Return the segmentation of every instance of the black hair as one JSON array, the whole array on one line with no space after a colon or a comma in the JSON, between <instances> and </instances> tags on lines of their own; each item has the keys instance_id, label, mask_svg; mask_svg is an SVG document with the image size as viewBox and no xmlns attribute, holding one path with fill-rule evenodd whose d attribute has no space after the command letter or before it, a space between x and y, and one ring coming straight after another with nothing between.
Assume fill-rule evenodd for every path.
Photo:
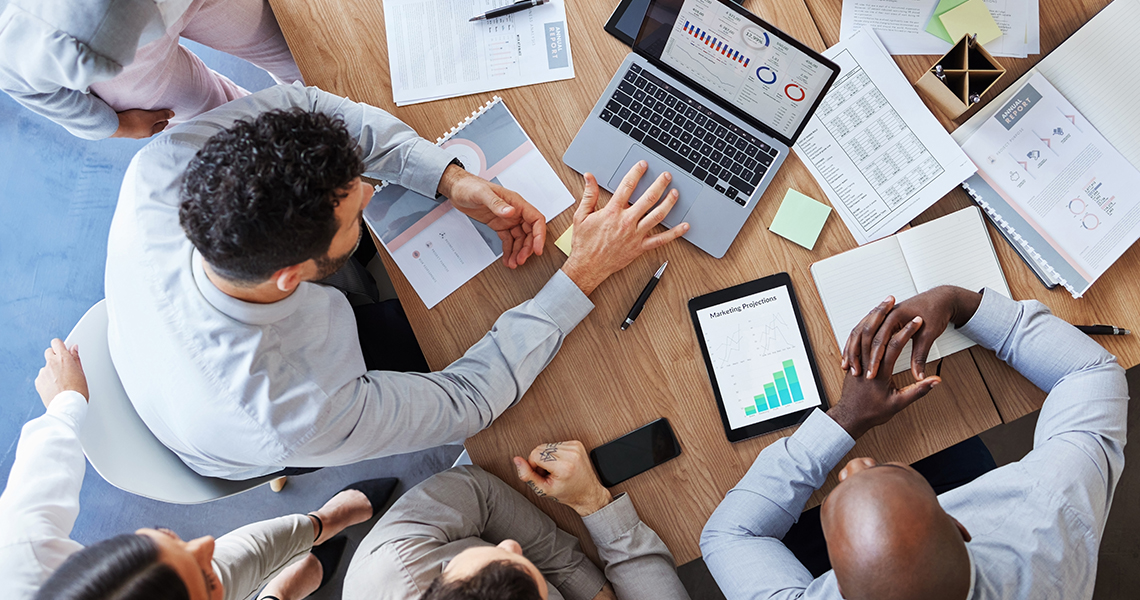
<instances>
[{"instance_id":1,"label":"black hair","mask_svg":"<svg viewBox=\"0 0 1140 600\"><path fill-rule=\"evenodd\" d=\"M35 595L35 600L189 600L189 592L185 584L172 567L159 561L158 545L148 537L132 534L124 534L102 541L73 554L52 574Z\"/></svg>"},{"instance_id":2,"label":"black hair","mask_svg":"<svg viewBox=\"0 0 1140 600\"><path fill-rule=\"evenodd\" d=\"M463 579L445 582L442 575L434 580L419 600L541 600L541 595L534 578L523 566L515 562L503 560L490 563L471 577Z\"/></svg>"},{"instance_id":3,"label":"black hair","mask_svg":"<svg viewBox=\"0 0 1140 600\"><path fill-rule=\"evenodd\" d=\"M340 118L296 108L265 112L252 121L240 121L211 137L188 165L181 191L180 223L189 239L216 272L235 283L250 285L264 282L280 269L314 259L325 257L339 226L334 212L348 187L365 169L358 145Z\"/></svg>"}]
</instances>

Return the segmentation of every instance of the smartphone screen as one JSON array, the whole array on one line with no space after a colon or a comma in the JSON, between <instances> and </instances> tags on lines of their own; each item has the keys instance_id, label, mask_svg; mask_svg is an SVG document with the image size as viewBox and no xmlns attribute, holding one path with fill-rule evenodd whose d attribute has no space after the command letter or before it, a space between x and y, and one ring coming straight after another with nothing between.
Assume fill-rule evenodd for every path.
<instances>
[{"instance_id":1,"label":"smartphone screen","mask_svg":"<svg viewBox=\"0 0 1140 600\"><path fill-rule=\"evenodd\" d=\"M662 418L652 422L634 431L594 449L591 453L591 460L602 484L607 487L611 487L630 478L678 456L682 451L666 418Z\"/></svg>"}]
</instances>

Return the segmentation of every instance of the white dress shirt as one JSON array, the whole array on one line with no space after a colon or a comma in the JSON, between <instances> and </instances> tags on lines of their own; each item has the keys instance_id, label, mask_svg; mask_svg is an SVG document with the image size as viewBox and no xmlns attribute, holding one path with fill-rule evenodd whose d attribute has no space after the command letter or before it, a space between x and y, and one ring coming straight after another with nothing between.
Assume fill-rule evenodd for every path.
<instances>
[{"instance_id":1,"label":"white dress shirt","mask_svg":"<svg viewBox=\"0 0 1140 600\"><path fill-rule=\"evenodd\" d=\"M215 109L162 135L136 155L127 171L109 236L105 286L109 319L109 347L120 378L139 415L157 437L199 474L244 480L292 467L332 466L458 442L480 431L521 398L542 369L552 360L564 338L594 307L561 270L534 299L504 313L485 337L445 370L429 374L366 371L352 309L340 290L304 282L286 299L270 304L245 303L220 292L205 275L201 259L179 224L180 189L187 165L209 138L240 119L250 119L268 110L298 107L340 116L360 145L367 173L432 197L452 155L419 137L411 128L382 110L297 84L273 87Z\"/></svg>"},{"instance_id":2,"label":"white dress shirt","mask_svg":"<svg viewBox=\"0 0 1140 600\"><path fill-rule=\"evenodd\" d=\"M68 537L79 513L79 493L84 476L86 462L79 440L79 431L87 415L87 401L79 392L65 391L54 398L45 414L28 422L23 427L6 487L0 498L0 512L3 522L0 532L0 585L5 599L20 600L32 598L44 581L72 554L83 547Z\"/></svg>"}]
</instances>

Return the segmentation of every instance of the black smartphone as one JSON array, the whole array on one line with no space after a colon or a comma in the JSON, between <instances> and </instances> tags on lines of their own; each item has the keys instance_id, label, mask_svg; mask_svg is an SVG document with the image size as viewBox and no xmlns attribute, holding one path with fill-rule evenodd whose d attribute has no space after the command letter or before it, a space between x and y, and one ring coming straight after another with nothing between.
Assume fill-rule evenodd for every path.
<instances>
[{"instance_id":1,"label":"black smartphone","mask_svg":"<svg viewBox=\"0 0 1140 600\"><path fill-rule=\"evenodd\" d=\"M679 456L682 451L667 419L661 418L594 449L590 454L590 458L602 484L607 487L611 487L661 464Z\"/></svg>"}]
</instances>

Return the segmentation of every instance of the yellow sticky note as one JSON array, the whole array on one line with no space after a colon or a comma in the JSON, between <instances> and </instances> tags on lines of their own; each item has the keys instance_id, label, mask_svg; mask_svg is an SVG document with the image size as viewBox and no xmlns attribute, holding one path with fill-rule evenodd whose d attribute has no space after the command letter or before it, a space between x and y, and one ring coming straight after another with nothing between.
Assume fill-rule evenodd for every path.
<instances>
[{"instance_id":1,"label":"yellow sticky note","mask_svg":"<svg viewBox=\"0 0 1140 600\"><path fill-rule=\"evenodd\" d=\"M568 256L571 254L572 246L572 239L573 225L571 225L555 242L556 247Z\"/></svg>"},{"instance_id":2,"label":"yellow sticky note","mask_svg":"<svg viewBox=\"0 0 1140 600\"><path fill-rule=\"evenodd\" d=\"M968 0L940 0L934 11L934 12L926 27L926 31L948 42L953 43L958 39L952 39L941 22L941 15L958 6L966 2Z\"/></svg>"},{"instance_id":3,"label":"yellow sticky note","mask_svg":"<svg viewBox=\"0 0 1140 600\"><path fill-rule=\"evenodd\" d=\"M812 249L831 211L831 207L821 203L793 189L788 189L769 229L773 232L808 249Z\"/></svg>"},{"instance_id":4,"label":"yellow sticky note","mask_svg":"<svg viewBox=\"0 0 1140 600\"><path fill-rule=\"evenodd\" d=\"M939 17L942 23L951 39L956 41L966 34L977 34L977 43L985 44L1003 35L985 4L984 0L968 0L968 1L946 12Z\"/></svg>"}]
</instances>

